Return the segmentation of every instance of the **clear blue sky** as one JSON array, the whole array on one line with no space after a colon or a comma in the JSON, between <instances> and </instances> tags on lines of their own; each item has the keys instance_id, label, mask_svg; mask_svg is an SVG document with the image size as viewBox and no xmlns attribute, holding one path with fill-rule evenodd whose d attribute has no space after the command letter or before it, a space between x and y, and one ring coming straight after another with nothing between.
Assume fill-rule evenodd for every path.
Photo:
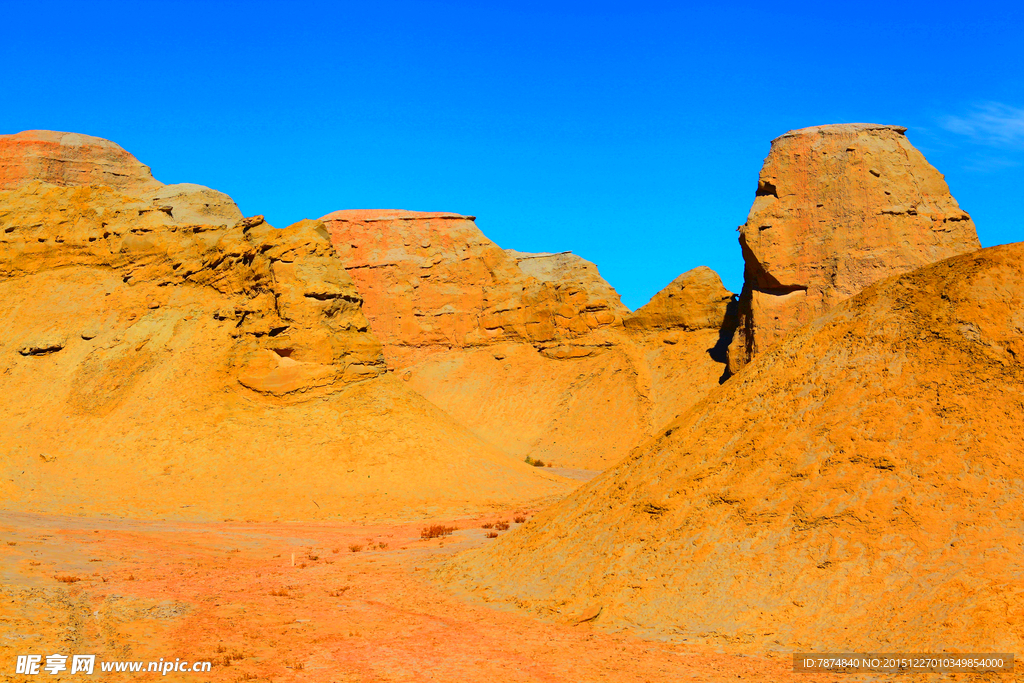
<instances>
[{"instance_id":1,"label":"clear blue sky","mask_svg":"<svg viewBox=\"0 0 1024 683\"><path fill-rule=\"evenodd\" d=\"M81 132L114 140L136 155L164 182L197 182L230 193L247 215L262 213L277 227L346 207L440 210L476 215L481 229L501 246L528 251L571 250L593 261L634 309L678 274L703 263L719 271L729 289L740 290L743 265L734 229L745 220L770 139L790 129L827 123L864 121L908 125L910 139L946 177L961 206L974 216L984 246L1024 239L1024 14L1019 3L734 3L722 10L711 3L601 2L236 2L29 3L0 1L0 133L36 128Z\"/></svg>"}]
</instances>

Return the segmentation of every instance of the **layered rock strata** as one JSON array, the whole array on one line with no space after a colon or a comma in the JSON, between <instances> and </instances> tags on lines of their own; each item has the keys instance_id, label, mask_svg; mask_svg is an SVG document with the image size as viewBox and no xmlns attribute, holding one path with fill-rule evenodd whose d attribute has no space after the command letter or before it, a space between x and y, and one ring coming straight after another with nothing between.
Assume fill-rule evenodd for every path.
<instances>
[{"instance_id":1,"label":"layered rock strata","mask_svg":"<svg viewBox=\"0 0 1024 683\"><path fill-rule=\"evenodd\" d=\"M707 268L673 289L681 294L663 294L653 308L632 315L593 264L571 253L534 254L502 249L484 236L470 217L455 214L383 211L339 211L323 217L337 253L359 289L373 330L381 339L388 364L415 389L494 446L514 455L573 467L606 468L631 447L715 387L724 367L708 352L716 346L729 294Z\"/></svg>"},{"instance_id":2,"label":"layered rock strata","mask_svg":"<svg viewBox=\"0 0 1024 683\"><path fill-rule=\"evenodd\" d=\"M6 331L0 338L3 449L0 458L0 487L10 508L48 512L201 519L421 516L531 499L565 490L565 483L514 460L486 444L387 372L380 343L370 330L357 289L337 259L322 222L304 221L278 231L258 216L245 219L227 196L195 185L163 186L126 152L106 140L46 132L0 137L0 149L43 147L50 160L40 178L10 180L0 194L0 319ZM35 157L21 162L8 156L7 168L34 169ZM115 189L106 180L131 177ZM55 139L72 149L52 148Z\"/></svg>"}]
</instances>

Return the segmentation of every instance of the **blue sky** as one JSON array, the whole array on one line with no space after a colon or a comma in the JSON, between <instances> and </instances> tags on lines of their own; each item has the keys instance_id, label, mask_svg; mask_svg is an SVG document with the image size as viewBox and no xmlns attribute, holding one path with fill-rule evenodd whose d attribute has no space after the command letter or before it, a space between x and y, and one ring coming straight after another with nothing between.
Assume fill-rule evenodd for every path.
<instances>
[{"instance_id":1,"label":"blue sky","mask_svg":"<svg viewBox=\"0 0 1024 683\"><path fill-rule=\"evenodd\" d=\"M0 1L1 133L37 128L80 132L114 140L140 158L164 182L195 182L228 192L247 215L262 213L276 226L346 208L400 208L473 214L485 234L502 246L527 251L573 251L593 261L634 309L681 272L701 264L713 267L734 292L742 283L742 261L734 229L745 220L770 140L790 129L829 123L862 121L906 125L910 140L943 172L962 207L973 215L983 246L1024 240L1024 11L1019 3L735 3L720 9L705 3L504 2L222 3L215 2L33 3Z\"/></svg>"}]
</instances>

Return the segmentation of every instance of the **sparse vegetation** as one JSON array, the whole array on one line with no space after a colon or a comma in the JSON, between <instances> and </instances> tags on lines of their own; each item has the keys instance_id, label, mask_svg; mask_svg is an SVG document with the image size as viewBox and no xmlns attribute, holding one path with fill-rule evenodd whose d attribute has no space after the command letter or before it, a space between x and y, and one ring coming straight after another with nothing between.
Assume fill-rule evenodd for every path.
<instances>
[{"instance_id":1,"label":"sparse vegetation","mask_svg":"<svg viewBox=\"0 0 1024 683\"><path fill-rule=\"evenodd\" d=\"M541 460L535 459L527 455L525 459L526 464L536 467L544 467L547 465Z\"/></svg>"},{"instance_id":2,"label":"sparse vegetation","mask_svg":"<svg viewBox=\"0 0 1024 683\"><path fill-rule=\"evenodd\" d=\"M276 597L288 597L288 593L285 589L281 588L279 589L271 590L269 594ZM222 650L218 650L219 652Z\"/></svg>"},{"instance_id":3,"label":"sparse vegetation","mask_svg":"<svg viewBox=\"0 0 1024 683\"><path fill-rule=\"evenodd\" d=\"M491 531L493 532L488 532L486 535L487 538L497 538L499 533Z\"/></svg>"},{"instance_id":4,"label":"sparse vegetation","mask_svg":"<svg viewBox=\"0 0 1024 683\"><path fill-rule=\"evenodd\" d=\"M491 529L495 526L493 522L489 522L484 524L483 524L481 528L486 529Z\"/></svg>"},{"instance_id":5,"label":"sparse vegetation","mask_svg":"<svg viewBox=\"0 0 1024 683\"><path fill-rule=\"evenodd\" d=\"M518 524L522 524L527 520L526 516L521 514L516 514L518 515L514 516L513 521Z\"/></svg>"},{"instance_id":6,"label":"sparse vegetation","mask_svg":"<svg viewBox=\"0 0 1024 683\"><path fill-rule=\"evenodd\" d=\"M421 538L425 540L447 536L452 534L457 528L452 526L436 525L432 525L421 530Z\"/></svg>"},{"instance_id":7,"label":"sparse vegetation","mask_svg":"<svg viewBox=\"0 0 1024 683\"><path fill-rule=\"evenodd\" d=\"M55 580L61 582L70 584L78 582L82 580L81 578L73 575L55 575Z\"/></svg>"},{"instance_id":8,"label":"sparse vegetation","mask_svg":"<svg viewBox=\"0 0 1024 683\"><path fill-rule=\"evenodd\" d=\"M348 549L352 552L359 552L363 549L363 545L359 544L351 544Z\"/></svg>"},{"instance_id":9,"label":"sparse vegetation","mask_svg":"<svg viewBox=\"0 0 1024 683\"><path fill-rule=\"evenodd\" d=\"M340 597L351 588L347 585L327 592L330 597Z\"/></svg>"},{"instance_id":10,"label":"sparse vegetation","mask_svg":"<svg viewBox=\"0 0 1024 683\"><path fill-rule=\"evenodd\" d=\"M499 531L503 531L508 530L510 526L507 521L500 521L495 524L495 529Z\"/></svg>"}]
</instances>

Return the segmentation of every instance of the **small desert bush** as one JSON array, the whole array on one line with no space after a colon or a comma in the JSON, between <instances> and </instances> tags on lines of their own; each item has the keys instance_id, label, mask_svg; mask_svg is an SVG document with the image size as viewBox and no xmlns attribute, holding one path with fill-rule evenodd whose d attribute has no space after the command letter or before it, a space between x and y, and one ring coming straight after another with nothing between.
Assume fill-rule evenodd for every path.
<instances>
[{"instance_id":1,"label":"small desert bush","mask_svg":"<svg viewBox=\"0 0 1024 683\"><path fill-rule=\"evenodd\" d=\"M514 523L520 524L524 523L526 520L526 516L522 515L516 515L513 519Z\"/></svg>"},{"instance_id":2,"label":"small desert bush","mask_svg":"<svg viewBox=\"0 0 1024 683\"><path fill-rule=\"evenodd\" d=\"M432 525L421 530L421 539L431 539L451 535L457 528L453 527L441 525Z\"/></svg>"},{"instance_id":3,"label":"small desert bush","mask_svg":"<svg viewBox=\"0 0 1024 683\"><path fill-rule=\"evenodd\" d=\"M495 528L499 531L503 531L508 530L510 526L507 521L500 521L495 524Z\"/></svg>"},{"instance_id":4,"label":"small desert bush","mask_svg":"<svg viewBox=\"0 0 1024 683\"><path fill-rule=\"evenodd\" d=\"M481 528L486 529L491 529L495 526L493 522L489 522L484 524L483 524Z\"/></svg>"},{"instance_id":5,"label":"small desert bush","mask_svg":"<svg viewBox=\"0 0 1024 683\"><path fill-rule=\"evenodd\" d=\"M486 534L487 539L488 538L497 538L499 533L491 531Z\"/></svg>"},{"instance_id":6,"label":"small desert bush","mask_svg":"<svg viewBox=\"0 0 1024 683\"><path fill-rule=\"evenodd\" d=\"M346 585L334 590L328 592L329 597L341 597L346 591L350 589L350 586Z\"/></svg>"},{"instance_id":7,"label":"small desert bush","mask_svg":"<svg viewBox=\"0 0 1024 683\"><path fill-rule=\"evenodd\" d=\"M546 467L545 463L541 460L533 458L527 455L525 459L526 464L531 465L535 467Z\"/></svg>"},{"instance_id":8,"label":"small desert bush","mask_svg":"<svg viewBox=\"0 0 1024 683\"><path fill-rule=\"evenodd\" d=\"M359 552L363 549L363 545L359 544L351 544L348 549L352 552Z\"/></svg>"},{"instance_id":9,"label":"small desert bush","mask_svg":"<svg viewBox=\"0 0 1024 683\"><path fill-rule=\"evenodd\" d=\"M55 575L55 580L65 583L72 584L76 582L81 581L81 578L76 576L70 575Z\"/></svg>"}]
</instances>

